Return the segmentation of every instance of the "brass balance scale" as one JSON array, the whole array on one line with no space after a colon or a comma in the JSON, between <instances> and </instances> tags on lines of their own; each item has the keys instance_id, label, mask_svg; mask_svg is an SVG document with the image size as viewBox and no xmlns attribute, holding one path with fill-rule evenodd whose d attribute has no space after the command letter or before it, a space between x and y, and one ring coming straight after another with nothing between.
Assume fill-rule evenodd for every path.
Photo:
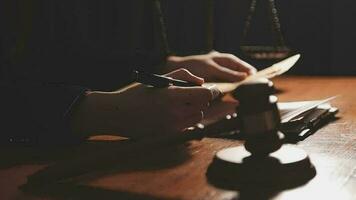
<instances>
[{"instance_id":1,"label":"brass balance scale","mask_svg":"<svg viewBox=\"0 0 356 200\"><path fill-rule=\"evenodd\" d=\"M287 46L286 46L284 38L282 33L281 28L280 22L275 4L275 0L268 0L267 6L264 5L266 4L265 0L261 1L256 0L252 0L250 6L248 15L246 19L242 37L242 42L240 47L242 51L248 58L256 60L278 60L283 59L289 56L293 53L291 49ZM267 7L267 11L269 16L269 24L271 25L273 44L269 45L265 44L254 44L250 41L248 41L248 34L250 33L252 21L253 18L256 14L256 9L258 5L260 9L264 9L263 7ZM260 11L266 11L262 10Z\"/></svg>"}]
</instances>

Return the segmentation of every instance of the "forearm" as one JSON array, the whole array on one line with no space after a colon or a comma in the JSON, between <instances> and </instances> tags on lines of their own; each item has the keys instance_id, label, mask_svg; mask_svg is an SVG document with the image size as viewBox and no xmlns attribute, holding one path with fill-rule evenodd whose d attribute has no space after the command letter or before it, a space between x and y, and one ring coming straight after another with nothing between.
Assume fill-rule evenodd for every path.
<instances>
[{"instance_id":1,"label":"forearm","mask_svg":"<svg viewBox=\"0 0 356 200\"><path fill-rule=\"evenodd\" d=\"M113 92L91 91L92 92L87 92L81 102L74 109L70 118L70 126L73 133L85 137L96 135L108 134L119 135L128 135L126 128L125 130L125 125L127 126L125 115L125 111L118 108L123 104L127 106L127 102L123 103L118 92Z\"/></svg>"},{"instance_id":2,"label":"forearm","mask_svg":"<svg viewBox=\"0 0 356 200\"><path fill-rule=\"evenodd\" d=\"M70 118L70 126L73 133L81 135L85 137L103 133L110 133L110 131L105 123L109 119L104 115L105 111L100 105L104 100L106 94L101 92L97 92L87 92L80 103L74 109Z\"/></svg>"}]
</instances>

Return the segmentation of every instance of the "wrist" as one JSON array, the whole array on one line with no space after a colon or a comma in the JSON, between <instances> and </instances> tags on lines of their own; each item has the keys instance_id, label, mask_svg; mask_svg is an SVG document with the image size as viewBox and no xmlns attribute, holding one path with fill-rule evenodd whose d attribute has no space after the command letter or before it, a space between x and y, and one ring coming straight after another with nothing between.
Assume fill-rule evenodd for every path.
<instances>
[{"instance_id":1,"label":"wrist","mask_svg":"<svg viewBox=\"0 0 356 200\"><path fill-rule=\"evenodd\" d=\"M71 129L75 134L79 134L83 136L90 136L95 134L99 132L101 126L99 109L98 108L100 103L105 94L100 92L92 91L88 91L90 92L86 92L80 103L77 105L70 119L70 123Z\"/></svg>"},{"instance_id":2,"label":"wrist","mask_svg":"<svg viewBox=\"0 0 356 200\"><path fill-rule=\"evenodd\" d=\"M165 72L169 72L177 69L182 67L184 59L184 57L174 56L168 56L167 58L166 67L167 71Z\"/></svg>"}]
</instances>

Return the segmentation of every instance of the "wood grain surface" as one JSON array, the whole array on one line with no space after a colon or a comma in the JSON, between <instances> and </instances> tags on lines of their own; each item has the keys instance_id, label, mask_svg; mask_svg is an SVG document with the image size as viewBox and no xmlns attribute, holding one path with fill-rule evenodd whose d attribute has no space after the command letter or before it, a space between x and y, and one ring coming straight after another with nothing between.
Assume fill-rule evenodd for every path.
<instances>
[{"instance_id":1,"label":"wood grain surface","mask_svg":"<svg viewBox=\"0 0 356 200\"><path fill-rule=\"evenodd\" d=\"M323 99L335 95L341 95L331 103L340 109L339 119L325 126L309 137L296 145L307 151L316 169L317 175L304 185L282 190L270 190L266 188L256 187L251 190L239 189L227 189L216 186L207 179L206 172L216 152L226 147L242 145L242 141L230 139L216 138L205 138L199 141L194 141L184 144L170 147L142 150L134 154L124 155L118 155L118 161L114 164L71 179L52 187L42 187L39 191L33 192L20 190L20 186L26 183L26 177L51 164L73 157L87 154L108 144L103 142L91 148L90 145L60 149L54 149L46 151L23 147L19 148L2 148L0 171L0 199L188 199L216 199L220 200L237 199L297 199L356 199L356 77L319 77L284 76L274 79L275 86L283 92L279 96L279 101L290 101ZM101 162L99 157L96 162Z\"/></svg>"}]
</instances>

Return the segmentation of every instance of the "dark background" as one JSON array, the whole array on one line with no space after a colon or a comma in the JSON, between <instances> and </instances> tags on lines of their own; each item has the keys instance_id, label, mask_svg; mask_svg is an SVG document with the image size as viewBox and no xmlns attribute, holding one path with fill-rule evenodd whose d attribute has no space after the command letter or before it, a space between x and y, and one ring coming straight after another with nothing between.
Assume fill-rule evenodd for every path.
<instances>
[{"instance_id":1,"label":"dark background","mask_svg":"<svg viewBox=\"0 0 356 200\"><path fill-rule=\"evenodd\" d=\"M290 73L298 74L319 75L356 75L356 67L354 63L354 45L356 42L356 32L354 20L356 17L356 1L348 0L276 0L276 7L277 7L282 29L286 43L291 49L302 54L302 59ZM240 57L245 58L240 50L241 38L244 25L248 12L251 0L168 0L162 1L162 5L168 31L168 38L172 50L180 55L184 55L201 52L212 48L224 52L229 52L235 54ZM262 24L268 22L268 18L264 15L263 10L268 9L261 4L257 4L256 13L250 32L252 36L260 39L271 33L269 29L263 29ZM253 60L249 60L253 64L258 63ZM267 0L258 0L258 3L263 1L267 2Z\"/></svg>"}]
</instances>

